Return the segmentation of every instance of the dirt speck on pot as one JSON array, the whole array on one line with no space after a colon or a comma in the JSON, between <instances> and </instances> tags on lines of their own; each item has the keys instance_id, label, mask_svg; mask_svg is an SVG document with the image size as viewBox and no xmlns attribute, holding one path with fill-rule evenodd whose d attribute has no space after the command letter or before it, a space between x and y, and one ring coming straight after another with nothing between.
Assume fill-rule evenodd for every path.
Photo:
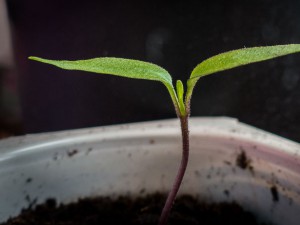
<instances>
[{"instance_id":1,"label":"dirt speck on pot","mask_svg":"<svg viewBox=\"0 0 300 225\"><path fill-rule=\"evenodd\" d=\"M28 202L28 209L30 210L34 208L36 206L37 202L38 199L36 198L31 198L30 195L26 194L25 197L25 201Z\"/></svg>"},{"instance_id":2,"label":"dirt speck on pot","mask_svg":"<svg viewBox=\"0 0 300 225\"><path fill-rule=\"evenodd\" d=\"M155 142L155 140L154 139L150 139L149 142L149 144L154 144Z\"/></svg>"},{"instance_id":3,"label":"dirt speck on pot","mask_svg":"<svg viewBox=\"0 0 300 225\"><path fill-rule=\"evenodd\" d=\"M196 177L201 177L201 174L199 170L195 170L194 173Z\"/></svg>"},{"instance_id":4,"label":"dirt speck on pot","mask_svg":"<svg viewBox=\"0 0 300 225\"><path fill-rule=\"evenodd\" d=\"M53 160L55 161L58 160L58 153L56 152L53 156Z\"/></svg>"},{"instance_id":5,"label":"dirt speck on pot","mask_svg":"<svg viewBox=\"0 0 300 225\"><path fill-rule=\"evenodd\" d=\"M274 185L270 187L270 191L272 196L273 202L278 202L279 200L279 194L276 186Z\"/></svg>"},{"instance_id":6,"label":"dirt speck on pot","mask_svg":"<svg viewBox=\"0 0 300 225\"><path fill-rule=\"evenodd\" d=\"M86 156L87 155L94 149L92 148L88 148L86 152Z\"/></svg>"},{"instance_id":7,"label":"dirt speck on pot","mask_svg":"<svg viewBox=\"0 0 300 225\"><path fill-rule=\"evenodd\" d=\"M147 189L144 188L140 189L139 193L142 194L143 194L147 191L145 190Z\"/></svg>"},{"instance_id":8,"label":"dirt speck on pot","mask_svg":"<svg viewBox=\"0 0 300 225\"><path fill-rule=\"evenodd\" d=\"M74 149L67 152L68 157L72 157L78 153L79 151L76 149Z\"/></svg>"},{"instance_id":9,"label":"dirt speck on pot","mask_svg":"<svg viewBox=\"0 0 300 225\"><path fill-rule=\"evenodd\" d=\"M33 179L30 177L28 177L25 182L27 183L31 183Z\"/></svg>"},{"instance_id":10,"label":"dirt speck on pot","mask_svg":"<svg viewBox=\"0 0 300 225\"><path fill-rule=\"evenodd\" d=\"M244 149L242 148L241 147L241 151L237 156L236 161L236 165L240 168L244 170L249 169L252 173L253 171L253 166L251 164L251 159L249 158L248 157Z\"/></svg>"},{"instance_id":11,"label":"dirt speck on pot","mask_svg":"<svg viewBox=\"0 0 300 225\"><path fill-rule=\"evenodd\" d=\"M222 192L228 197L229 197L230 193L230 191L226 189Z\"/></svg>"},{"instance_id":12,"label":"dirt speck on pot","mask_svg":"<svg viewBox=\"0 0 300 225\"><path fill-rule=\"evenodd\" d=\"M231 162L229 161L224 161L225 164L229 166L231 165Z\"/></svg>"}]
</instances>

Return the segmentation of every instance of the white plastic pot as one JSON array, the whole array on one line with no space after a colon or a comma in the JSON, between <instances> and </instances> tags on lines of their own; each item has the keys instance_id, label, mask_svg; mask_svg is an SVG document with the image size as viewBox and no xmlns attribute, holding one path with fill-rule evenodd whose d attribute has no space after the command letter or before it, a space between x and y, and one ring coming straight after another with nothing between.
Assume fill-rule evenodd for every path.
<instances>
[{"instance_id":1,"label":"white plastic pot","mask_svg":"<svg viewBox=\"0 0 300 225\"><path fill-rule=\"evenodd\" d=\"M75 201L80 197L102 195L116 196L121 195L143 195L157 191L164 192L169 191L178 167L181 155L181 144L179 120L169 120L112 126L41 134L10 138L0 141L0 222L18 214L21 209L31 204L41 203L50 197L56 198L59 202L68 202ZM190 132L191 140L190 160L180 194L186 193L196 195L207 200L216 202L235 200L247 209L255 213L260 219L269 221L275 224L298 225L300 220L300 145L241 123L234 119L226 118L191 118L190 123ZM235 163L242 152L246 152L248 167L243 169Z\"/></svg>"}]
</instances>

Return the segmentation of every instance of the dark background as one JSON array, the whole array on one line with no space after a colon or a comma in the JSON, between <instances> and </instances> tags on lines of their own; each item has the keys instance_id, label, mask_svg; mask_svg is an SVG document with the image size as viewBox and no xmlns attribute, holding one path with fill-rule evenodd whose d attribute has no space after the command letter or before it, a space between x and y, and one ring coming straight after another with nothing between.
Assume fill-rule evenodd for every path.
<instances>
[{"instance_id":1,"label":"dark background","mask_svg":"<svg viewBox=\"0 0 300 225\"><path fill-rule=\"evenodd\" d=\"M165 68L172 74L174 79L186 80L194 67L203 60L216 54L229 50L246 47L294 43L300 43L300 1L294 0L211 1L130 1L34 0L7 0L12 29L19 79L19 89L24 129L24 133L30 133L151 120L175 117L174 109L165 87L161 83L141 80L132 80L116 77L72 71L65 71L46 65L27 60L28 56L33 55L53 59L82 59L105 56L130 58L153 62ZM206 77L200 80L194 93L192 101L192 116L223 116L236 117L241 121L300 142L300 55L298 54L235 69Z\"/></svg>"}]
</instances>

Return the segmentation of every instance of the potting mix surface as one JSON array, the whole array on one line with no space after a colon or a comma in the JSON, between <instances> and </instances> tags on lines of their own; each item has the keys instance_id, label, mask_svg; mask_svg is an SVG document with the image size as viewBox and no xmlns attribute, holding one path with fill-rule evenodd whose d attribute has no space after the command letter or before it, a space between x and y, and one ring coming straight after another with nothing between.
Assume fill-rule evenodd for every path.
<instances>
[{"instance_id":1,"label":"potting mix surface","mask_svg":"<svg viewBox=\"0 0 300 225\"><path fill-rule=\"evenodd\" d=\"M116 199L112 199L108 197L102 197L86 199L82 199L75 203L64 205L58 205L54 199L49 199L43 204L23 210L21 214L17 217L9 219L6 223L0 225L103 225L109 224L116 225L157 225L161 210L166 197L160 194L155 194L144 197L133 199L129 197L120 197ZM168 223L170 225L225 225L258 225L268 225L266 224L257 222L253 214L245 211L237 203L229 203L209 204L199 201L195 198L188 196L182 196L177 198L172 210Z\"/></svg>"}]
</instances>

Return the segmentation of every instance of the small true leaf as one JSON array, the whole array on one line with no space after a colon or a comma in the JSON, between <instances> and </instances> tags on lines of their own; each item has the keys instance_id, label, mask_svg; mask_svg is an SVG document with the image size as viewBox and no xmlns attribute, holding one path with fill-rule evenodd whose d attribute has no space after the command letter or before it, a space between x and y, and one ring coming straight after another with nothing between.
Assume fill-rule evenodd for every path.
<instances>
[{"instance_id":1,"label":"small true leaf","mask_svg":"<svg viewBox=\"0 0 300 225\"><path fill-rule=\"evenodd\" d=\"M176 84L176 88L178 99L183 99L184 89L183 84L181 80L177 80Z\"/></svg>"},{"instance_id":2,"label":"small true leaf","mask_svg":"<svg viewBox=\"0 0 300 225\"><path fill-rule=\"evenodd\" d=\"M179 106L180 113L181 115L185 115L186 114L184 102L183 96L184 94L184 88L183 84L181 80L177 80L176 85L176 90L178 98Z\"/></svg>"}]
</instances>

